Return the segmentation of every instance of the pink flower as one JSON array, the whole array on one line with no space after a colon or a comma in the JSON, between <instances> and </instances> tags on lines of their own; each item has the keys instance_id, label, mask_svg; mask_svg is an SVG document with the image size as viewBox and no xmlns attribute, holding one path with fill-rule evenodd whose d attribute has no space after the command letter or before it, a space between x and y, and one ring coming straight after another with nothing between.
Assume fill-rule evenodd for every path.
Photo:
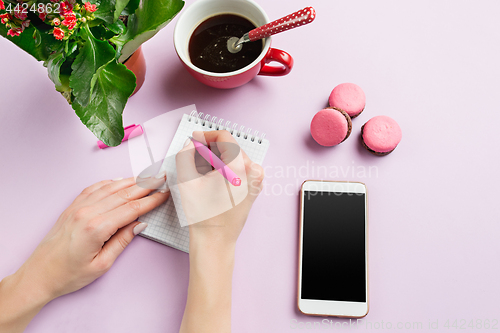
<instances>
[{"instance_id":1,"label":"pink flower","mask_svg":"<svg viewBox=\"0 0 500 333\"><path fill-rule=\"evenodd\" d=\"M7 13L3 14L0 15L1 22L2 24L6 24L8 20L12 20L12 18L13 18L11 14Z\"/></svg>"},{"instance_id":2,"label":"pink flower","mask_svg":"<svg viewBox=\"0 0 500 333\"><path fill-rule=\"evenodd\" d=\"M84 6L85 6L86 11L91 12L91 13L96 11L97 10L97 6L94 4L89 3L91 2L86 2Z\"/></svg>"},{"instance_id":3,"label":"pink flower","mask_svg":"<svg viewBox=\"0 0 500 333\"><path fill-rule=\"evenodd\" d=\"M28 28L30 24L30 20L26 20L22 22L22 25L24 31L24 28Z\"/></svg>"},{"instance_id":4,"label":"pink flower","mask_svg":"<svg viewBox=\"0 0 500 333\"><path fill-rule=\"evenodd\" d=\"M3 0L0 0L0 10L4 10L5 8Z\"/></svg>"},{"instance_id":5,"label":"pink flower","mask_svg":"<svg viewBox=\"0 0 500 333\"><path fill-rule=\"evenodd\" d=\"M54 36L57 40L62 40L65 36L64 31L61 29L57 27L55 27L53 32Z\"/></svg>"},{"instance_id":6,"label":"pink flower","mask_svg":"<svg viewBox=\"0 0 500 333\"><path fill-rule=\"evenodd\" d=\"M67 26L69 30L72 30L76 25L78 21L75 14L74 13L70 13L68 14L67 14L62 22L62 25Z\"/></svg>"},{"instance_id":7,"label":"pink flower","mask_svg":"<svg viewBox=\"0 0 500 333\"><path fill-rule=\"evenodd\" d=\"M46 8L45 6L41 6L37 8L37 12L39 17L42 21L45 21L47 15Z\"/></svg>"},{"instance_id":8,"label":"pink flower","mask_svg":"<svg viewBox=\"0 0 500 333\"><path fill-rule=\"evenodd\" d=\"M24 8L20 6L19 7L16 6L15 10L14 8L14 16L19 19L22 20L28 19L27 18L27 10L26 12L22 12L26 10Z\"/></svg>"},{"instance_id":9,"label":"pink flower","mask_svg":"<svg viewBox=\"0 0 500 333\"><path fill-rule=\"evenodd\" d=\"M65 16L68 14L72 13L73 9L73 5L68 1L65 1L60 4L61 15L64 16Z\"/></svg>"},{"instance_id":10,"label":"pink flower","mask_svg":"<svg viewBox=\"0 0 500 333\"><path fill-rule=\"evenodd\" d=\"M55 26L59 26L61 22L59 18L54 18L52 22Z\"/></svg>"},{"instance_id":11,"label":"pink flower","mask_svg":"<svg viewBox=\"0 0 500 333\"><path fill-rule=\"evenodd\" d=\"M22 33L23 29L21 28L13 28L9 30L7 34L8 36L12 36L13 37L18 36Z\"/></svg>"}]
</instances>

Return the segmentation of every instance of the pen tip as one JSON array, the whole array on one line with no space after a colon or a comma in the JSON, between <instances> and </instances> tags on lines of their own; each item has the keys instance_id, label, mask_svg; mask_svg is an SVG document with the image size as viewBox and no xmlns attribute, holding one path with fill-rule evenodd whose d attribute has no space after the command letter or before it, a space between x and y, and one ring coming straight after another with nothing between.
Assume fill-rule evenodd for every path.
<instances>
[{"instance_id":1,"label":"pen tip","mask_svg":"<svg viewBox=\"0 0 500 333\"><path fill-rule=\"evenodd\" d=\"M239 178L234 178L231 183L235 186L240 186L241 184L241 179Z\"/></svg>"}]
</instances>

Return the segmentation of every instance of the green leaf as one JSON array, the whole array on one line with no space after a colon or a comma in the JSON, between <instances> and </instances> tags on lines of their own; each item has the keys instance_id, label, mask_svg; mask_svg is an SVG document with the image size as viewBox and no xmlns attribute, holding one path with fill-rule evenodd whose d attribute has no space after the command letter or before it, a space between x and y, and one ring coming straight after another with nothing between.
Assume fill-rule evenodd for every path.
<instances>
[{"instance_id":1,"label":"green leaf","mask_svg":"<svg viewBox=\"0 0 500 333\"><path fill-rule=\"evenodd\" d=\"M63 52L58 52L60 53L53 53L53 54L49 56L47 63L48 75L49 77L55 85L56 86L56 90L61 91L62 83L60 79L60 70L62 65L66 59Z\"/></svg>"},{"instance_id":2,"label":"green leaf","mask_svg":"<svg viewBox=\"0 0 500 333\"><path fill-rule=\"evenodd\" d=\"M61 82L61 86L57 90L60 92L68 92L70 97L71 95L71 91L72 91L69 85L70 83L69 79L72 71L71 66L74 59L66 53L66 59L63 63L60 69L60 71L59 78ZM71 104L71 98L68 102Z\"/></svg>"},{"instance_id":3,"label":"green leaf","mask_svg":"<svg viewBox=\"0 0 500 333\"><path fill-rule=\"evenodd\" d=\"M127 5L122 12L121 15L125 15L128 16L132 14L136 11L139 6L140 2L140 0L130 0Z\"/></svg>"},{"instance_id":4,"label":"green leaf","mask_svg":"<svg viewBox=\"0 0 500 333\"><path fill-rule=\"evenodd\" d=\"M122 62L129 58L144 42L151 38L171 21L179 11L184 7L184 0L141 0L136 12L128 17L127 30L125 34L111 39L112 42L116 44L118 48L123 47L119 61Z\"/></svg>"},{"instance_id":5,"label":"green leaf","mask_svg":"<svg viewBox=\"0 0 500 333\"><path fill-rule=\"evenodd\" d=\"M97 76L96 82L90 103L86 106L82 106L79 102L75 100L72 105L77 114L85 125L102 141L109 146L116 146L120 144L123 138L124 134L122 119L122 113L128 99L135 89L135 75L124 66L113 61L104 67Z\"/></svg>"},{"instance_id":6,"label":"green leaf","mask_svg":"<svg viewBox=\"0 0 500 333\"><path fill-rule=\"evenodd\" d=\"M92 34L96 39L100 40L104 40L107 32L108 31L102 24L101 26L97 26L90 28Z\"/></svg>"},{"instance_id":7,"label":"green leaf","mask_svg":"<svg viewBox=\"0 0 500 333\"><path fill-rule=\"evenodd\" d=\"M40 46L42 42L42 38L40 33L35 27L33 35L33 39L35 40L35 44L34 42L35 47L40 47Z\"/></svg>"},{"instance_id":8,"label":"green leaf","mask_svg":"<svg viewBox=\"0 0 500 333\"><path fill-rule=\"evenodd\" d=\"M117 20L115 23L111 24L106 24L106 27L110 30L116 34L121 34L125 32L127 28L126 27L124 23L120 20Z\"/></svg>"},{"instance_id":9,"label":"green leaf","mask_svg":"<svg viewBox=\"0 0 500 333\"><path fill-rule=\"evenodd\" d=\"M100 3L96 3L96 1L89 1L92 3L97 5L98 9L94 14L95 18L99 18L108 23L112 23L115 21L114 16L115 11L117 3L117 0L105 0L107 1L101 1Z\"/></svg>"},{"instance_id":10,"label":"green leaf","mask_svg":"<svg viewBox=\"0 0 500 333\"><path fill-rule=\"evenodd\" d=\"M0 35L6 38L25 51L30 54L39 61L46 61L51 53L61 47L61 42L56 40L53 36L46 31L42 31L31 25L27 28L18 36L13 37L11 36L7 36L8 29L4 24L0 24Z\"/></svg>"},{"instance_id":11,"label":"green leaf","mask_svg":"<svg viewBox=\"0 0 500 333\"><path fill-rule=\"evenodd\" d=\"M111 24L117 21L122 12L127 6L130 0L109 0L105 1L101 1L100 3L96 3L96 1L91 1L92 3L97 4L98 10L94 14L95 17L101 19L107 23Z\"/></svg>"},{"instance_id":12,"label":"green leaf","mask_svg":"<svg viewBox=\"0 0 500 333\"><path fill-rule=\"evenodd\" d=\"M84 46L80 48L80 51L72 65L72 69L73 71L70 78L70 86L73 90L73 94L76 101L83 106L87 106L90 101L92 93L97 77L104 66L114 59L115 55L115 51L111 45L106 41L101 41L95 38L91 33L87 25L81 31L81 36L85 41Z\"/></svg>"},{"instance_id":13,"label":"green leaf","mask_svg":"<svg viewBox=\"0 0 500 333\"><path fill-rule=\"evenodd\" d=\"M77 42L70 42L72 43L68 43L68 49L66 53L67 57L68 56L72 54L76 51L78 46Z\"/></svg>"},{"instance_id":14,"label":"green leaf","mask_svg":"<svg viewBox=\"0 0 500 333\"><path fill-rule=\"evenodd\" d=\"M116 0L116 3L114 15L114 21L117 21L122 12L127 6L130 0Z\"/></svg>"}]
</instances>

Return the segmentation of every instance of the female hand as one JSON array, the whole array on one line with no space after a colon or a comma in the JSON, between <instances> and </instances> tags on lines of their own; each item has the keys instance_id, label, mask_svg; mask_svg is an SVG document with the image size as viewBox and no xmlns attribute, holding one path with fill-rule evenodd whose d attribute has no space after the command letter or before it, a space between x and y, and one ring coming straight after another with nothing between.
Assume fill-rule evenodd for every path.
<instances>
[{"instance_id":1,"label":"female hand","mask_svg":"<svg viewBox=\"0 0 500 333\"><path fill-rule=\"evenodd\" d=\"M193 138L220 153L220 158L241 180L241 186L229 185L222 175L216 170L211 170L210 164L198 156L191 140L185 142L189 143L176 155L178 183L183 209L190 227L191 244L218 246L222 248L234 247L244 225L251 207L261 191L264 174L262 167L249 159L245 152L241 150L235 139L228 131L198 132L193 132ZM199 173L207 169L207 164L209 172L204 174Z\"/></svg>"},{"instance_id":2,"label":"female hand","mask_svg":"<svg viewBox=\"0 0 500 333\"><path fill-rule=\"evenodd\" d=\"M180 331L184 333L231 332L231 301L232 279L236 242L243 228L252 205L262 189L262 183L264 175L262 167L252 162L239 147L236 141L228 131L215 131L211 132L193 132L193 138L220 152L220 158L242 181L241 186L237 187L228 184L218 171L202 165L201 169L209 170L205 174L196 163L196 152L191 141L176 155L178 186L181 194L182 207L189 223L190 241L190 273L187 303Z\"/></svg>"},{"instance_id":3,"label":"female hand","mask_svg":"<svg viewBox=\"0 0 500 333\"><path fill-rule=\"evenodd\" d=\"M2 280L0 284L0 331L21 332L36 313L47 303L54 298L76 291L89 284L108 271L116 259L137 234L147 227L145 223L135 222L137 218L165 202L170 194L158 192L149 196L153 188L159 188L165 180L163 175L160 179L150 178L136 184L134 178L114 181L107 180L95 184L85 189L63 213L30 257L15 274Z\"/></svg>"}]
</instances>

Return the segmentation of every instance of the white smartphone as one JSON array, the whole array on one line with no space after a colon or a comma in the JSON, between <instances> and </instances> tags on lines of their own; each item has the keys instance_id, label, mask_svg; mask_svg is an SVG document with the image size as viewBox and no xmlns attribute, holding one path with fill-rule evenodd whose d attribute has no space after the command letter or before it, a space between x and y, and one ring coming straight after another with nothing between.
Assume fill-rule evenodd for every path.
<instances>
[{"instance_id":1,"label":"white smartphone","mask_svg":"<svg viewBox=\"0 0 500 333\"><path fill-rule=\"evenodd\" d=\"M315 181L310 180L304 182L301 187L299 252L298 307L301 312L308 315L316 315L360 318L365 316L368 312L368 242L367 193L365 184L354 182Z\"/></svg>"}]
</instances>

